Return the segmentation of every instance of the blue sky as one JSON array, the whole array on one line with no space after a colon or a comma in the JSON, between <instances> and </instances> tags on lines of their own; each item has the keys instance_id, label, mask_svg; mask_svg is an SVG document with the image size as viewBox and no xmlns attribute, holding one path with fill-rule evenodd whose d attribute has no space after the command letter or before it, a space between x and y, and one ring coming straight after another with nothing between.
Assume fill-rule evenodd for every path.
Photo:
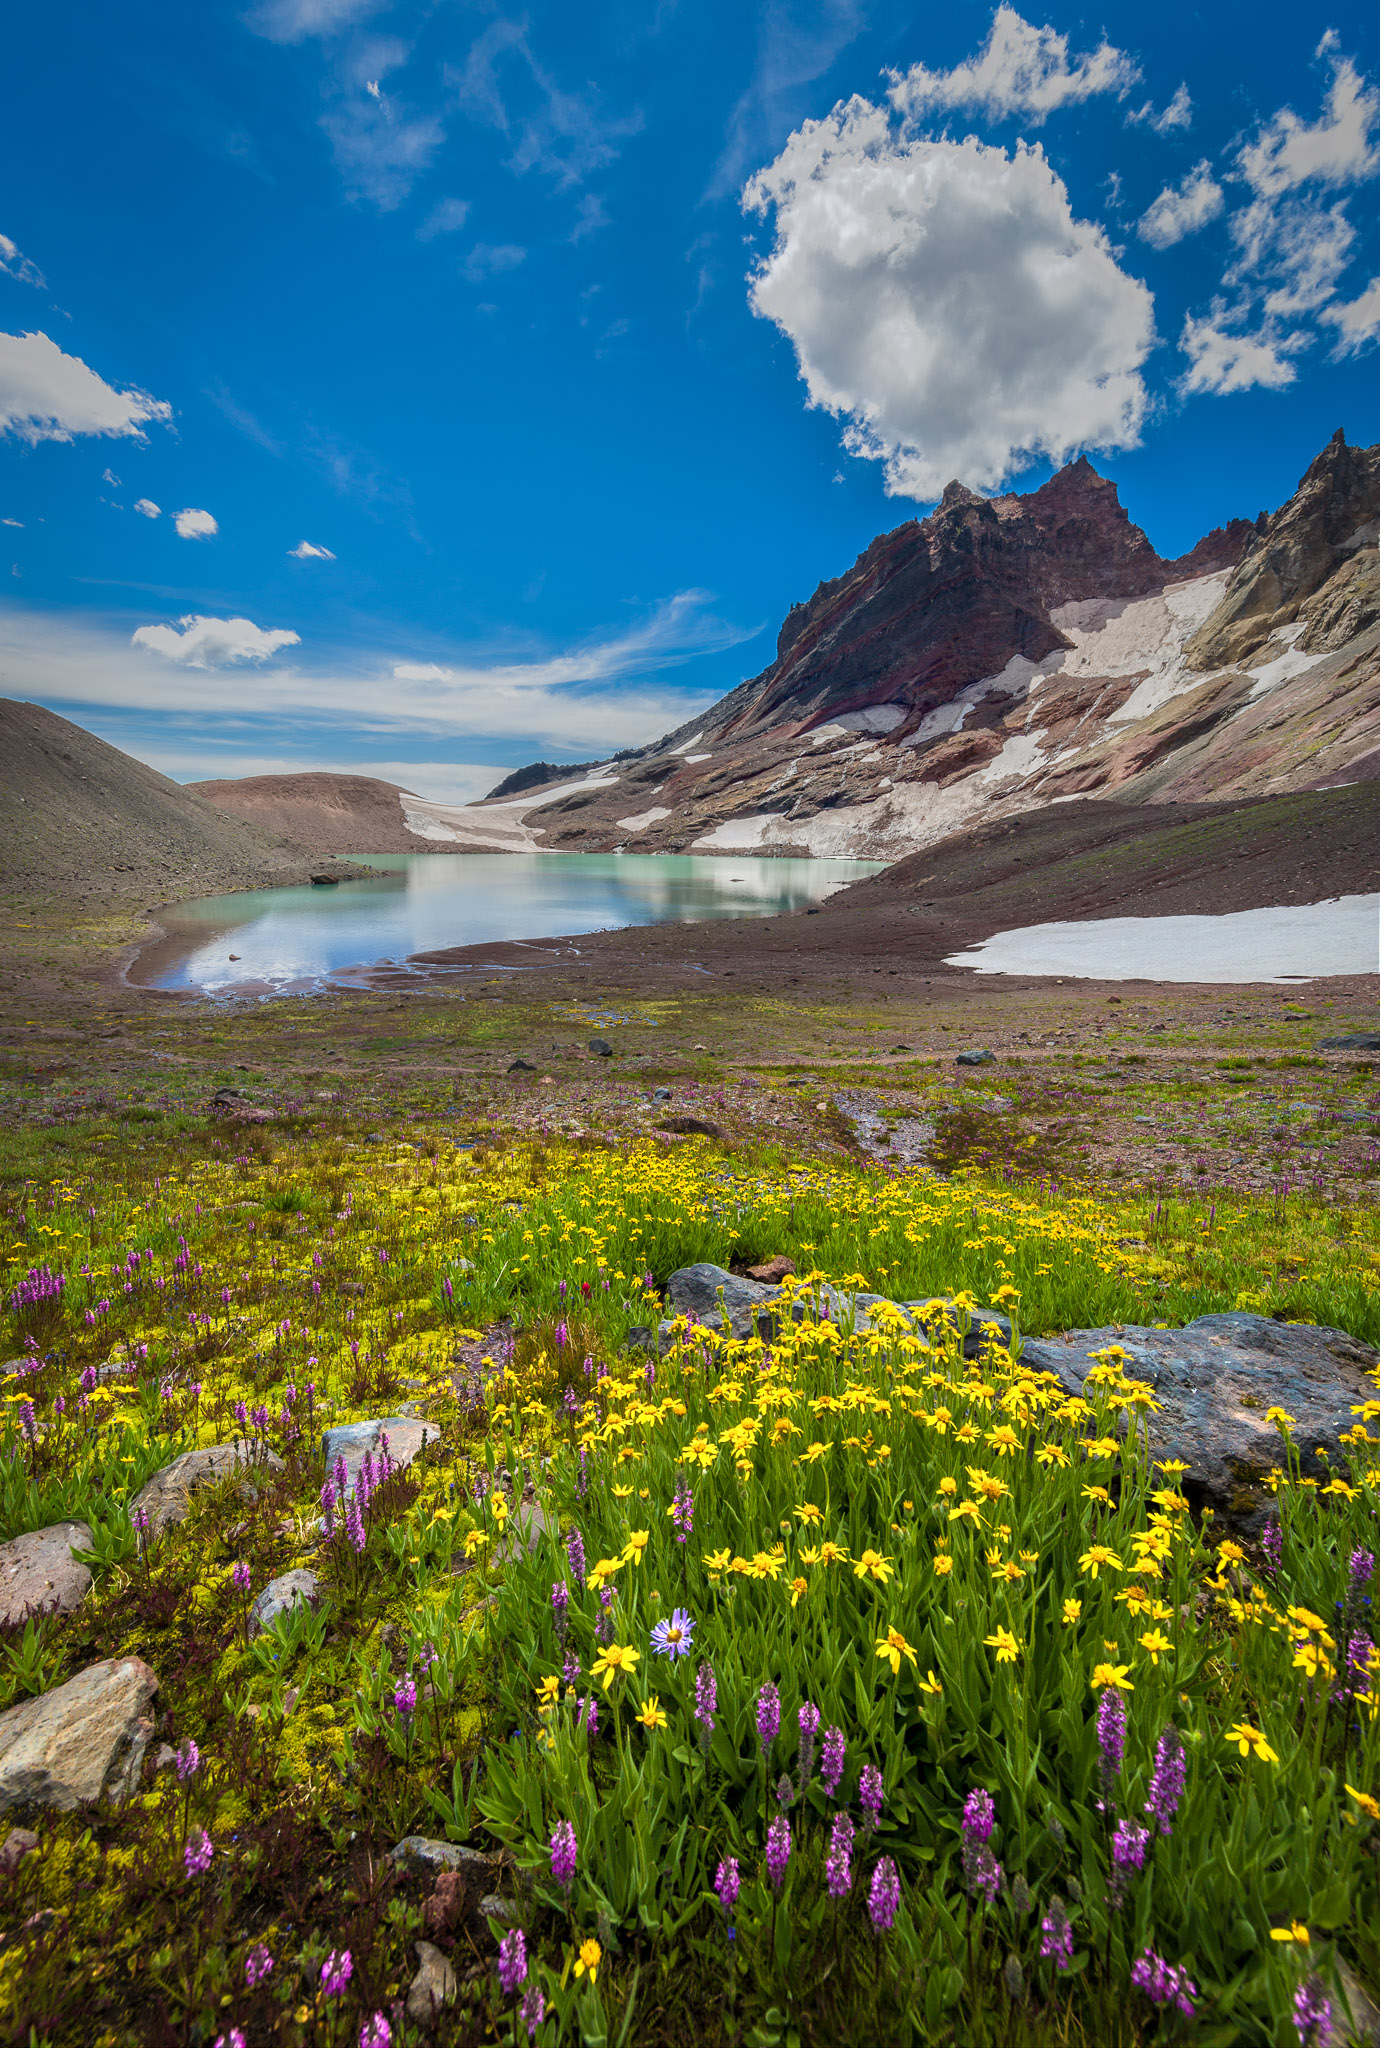
<instances>
[{"instance_id":1,"label":"blue sky","mask_svg":"<svg viewBox=\"0 0 1380 2048\"><path fill-rule=\"evenodd\" d=\"M769 662L784 611L958 476L978 489L1030 488L1079 448L1089 452L1163 553L1183 551L1213 523L1280 503L1332 430L1380 441L1379 38L1358 4L1316 14L1283 5L1113 6L1102 16L960 4L929 11L872 0L615 0L595 8L342 0L102 6L17 12L0 172L0 691L46 703L182 779L294 767L362 768L445 798L481 793L504 767L536 757L576 760L655 737Z\"/></svg>"}]
</instances>

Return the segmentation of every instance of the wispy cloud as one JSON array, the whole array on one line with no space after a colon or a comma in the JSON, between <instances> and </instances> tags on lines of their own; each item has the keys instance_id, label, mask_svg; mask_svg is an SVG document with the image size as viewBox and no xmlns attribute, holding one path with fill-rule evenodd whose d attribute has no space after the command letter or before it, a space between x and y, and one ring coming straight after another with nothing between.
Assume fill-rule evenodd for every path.
<instances>
[{"instance_id":1,"label":"wispy cloud","mask_svg":"<svg viewBox=\"0 0 1380 2048\"><path fill-rule=\"evenodd\" d=\"M512 144L509 168L520 174L533 170L554 180L559 189L575 185L618 156L618 144L641 129L644 119L638 110L615 118L604 111L593 88L578 93L564 88L533 50L527 20L500 16L486 27L471 46L463 66L449 68L447 75L463 113L501 132Z\"/></svg>"},{"instance_id":2,"label":"wispy cloud","mask_svg":"<svg viewBox=\"0 0 1380 2048\"><path fill-rule=\"evenodd\" d=\"M976 57L943 72L918 64L894 77L890 97L897 110L912 121L932 112L972 109L995 121L1018 115L1039 125L1053 112L1103 94L1123 95L1141 74L1133 59L1104 40L1095 50L1070 60L1068 37L1051 28L1033 26L1008 4L998 5L985 45Z\"/></svg>"},{"instance_id":3,"label":"wispy cloud","mask_svg":"<svg viewBox=\"0 0 1380 2048\"><path fill-rule=\"evenodd\" d=\"M41 289L46 289L46 282L41 272L18 248L12 239L6 235L0 233L0 271L17 281Z\"/></svg>"},{"instance_id":4,"label":"wispy cloud","mask_svg":"<svg viewBox=\"0 0 1380 2048\"><path fill-rule=\"evenodd\" d=\"M731 111L724 143L705 196L712 201L736 194L750 168L776 149L807 108L808 90L865 28L865 0L769 0L762 14L753 75Z\"/></svg>"}]
</instances>

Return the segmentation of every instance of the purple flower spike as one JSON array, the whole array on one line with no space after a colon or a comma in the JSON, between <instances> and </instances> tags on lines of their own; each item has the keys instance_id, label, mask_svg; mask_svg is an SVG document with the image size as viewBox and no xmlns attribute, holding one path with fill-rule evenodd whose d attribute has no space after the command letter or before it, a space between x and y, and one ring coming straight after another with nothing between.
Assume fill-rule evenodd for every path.
<instances>
[{"instance_id":1,"label":"purple flower spike","mask_svg":"<svg viewBox=\"0 0 1380 2048\"><path fill-rule=\"evenodd\" d=\"M700 1666L696 1676L694 1718L700 1724L706 1743L714 1728L717 1703L715 1674L712 1665L706 1663Z\"/></svg>"},{"instance_id":2,"label":"purple flower spike","mask_svg":"<svg viewBox=\"0 0 1380 2048\"><path fill-rule=\"evenodd\" d=\"M245 1960L245 1973L247 1988L252 1991L268 1977L274 1967L274 1958L264 1943L257 1943L247 1954Z\"/></svg>"},{"instance_id":3,"label":"purple flower spike","mask_svg":"<svg viewBox=\"0 0 1380 2048\"><path fill-rule=\"evenodd\" d=\"M835 1814L825 1866L826 1887L830 1896L837 1900L847 1897L852 1887L851 1855L854 1837L854 1826L845 1809Z\"/></svg>"},{"instance_id":4,"label":"purple flower spike","mask_svg":"<svg viewBox=\"0 0 1380 2048\"><path fill-rule=\"evenodd\" d=\"M756 1714L756 1725L762 1749L768 1751L779 1733L780 1725L780 1699L776 1686L769 1681L762 1686L758 1696Z\"/></svg>"},{"instance_id":5,"label":"purple flower spike","mask_svg":"<svg viewBox=\"0 0 1380 2048\"><path fill-rule=\"evenodd\" d=\"M394 1707L400 1718L407 1720L415 1711L417 1694L415 1682L410 1674L403 1678L394 1691Z\"/></svg>"},{"instance_id":6,"label":"purple flower spike","mask_svg":"<svg viewBox=\"0 0 1380 2048\"><path fill-rule=\"evenodd\" d=\"M179 1782L185 1783L195 1776L201 1765L200 1753L194 1740L188 1736L179 1747L175 1759L176 1774Z\"/></svg>"},{"instance_id":7,"label":"purple flower spike","mask_svg":"<svg viewBox=\"0 0 1380 2048\"><path fill-rule=\"evenodd\" d=\"M392 2034L390 2023L383 2012L377 2010L372 2017L364 2022L360 2034L360 2048L391 2048Z\"/></svg>"},{"instance_id":8,"label":"purple flower spike","mask_svg":"<svg viewBox=\"0 0 1380 2048\"><path fill-rule=\"evenodd\" d=\"M1041 1958L1053 1961L1058 1972L1067 1971L1071 1966L1073 1955L1073 1929L1062 1899L1057 1896L1051 1902L1049 1911L1041 1923Z\"/></svg>"},{"instance_id":9,"label":"purple flower spike","mask_svg":"<svg viewBox=\"0 0 1380 2048\"><path fill-rule=\"evenodd\" d=\"M227 2034L223 2034L216 2037L215 2048L246 2048L245 2037L241 2029L232 2027Z\"/></svg>"},{"instance_id":10,"label":"purple flower spike","mask_svg":"<svg viewBox=\"0 0 1380 2048\"><path fill-rule=\"evenodd\" d=\"M1196 1983L1182 1970L1171 1964L1148 1947L1132 1966L1130 1983L1158 2007L1172 2005L1187 2018L1194 2014L1197 1991Z\"/></svg>"},{"instance_id":11,"label":"purple flower spike","mask_svg":"<svg viewBox=\"0 0 1380 2048\"><path fill-rule=\"evenodd\" d=\"M1100 1754L1100 1780L1104 1807L1113 1806L1113 1794L1124 1756L1127 1718L1124 1698L1117 1688L1107 1687L1101 1695L1097 1718L1097 1731Z\"/></svg>"},{"instance_id":12,"label":"purple flower spike","mask_svg":"<svg viewBox=\"0 0 1380 2048\"><path fill-rule=\"evenodd\" d=\"M802 1790L812 1774L815 1744L822 1717L819 1708L807 1701L800 1706L797 1717L799 1730L798 1765Z\"/></svg>"},{"instance_id":13,"label":"purple flower spike","mask_svg":"<svg viewBox=\"0 0 1380 2048\"><path fill-rule=\"evenodd\" d=\"M990 1842L995 1823L995 1807L990 1795L984 1788L974 1788L970 1793L964 1807L962 1826L964 1836L973 1842L983 1844Z\"/></svg>"},{"instance_id":14,"label":"purple flower spike","mask_svg":"<svg viewBox=\"0 0 1380 2048\"><path fill-rule=\"evenodd\" d=\"M586 1553L582 1535L578 1527L572 1525L567 1537L567 1556L572 1576L578 1588L583 1589L586 1572Z\"/></svg>"},{"instance_id":15,"label":"purple flower spike","mask_svg":"<svg viewBox=\"0 0 1380 2048\"><path fill-rule=\"evenodd\" d=\"M525 1982L528 1974L528 1962L525 1937L522 1928L514 1928L501 1939L499 1946L498 1971L501 1988L506 1997L513 1998Z\"/></svg>"},{"instance_id":16,"label":"purple flower spike","mask_svg":"<svg viewBox=\"0 0 1380 2048\"><path fill-rule=\"evenodd\" d=\"M736 1858L728 1857L721 1860L718 1866L714 1887L726 1917L730 1919L739 1894L740 1886L739 1864Z\"/></svg>"},{"instance_id":17,"label":"purple flower spike","mask_svg":"<svg viewBox=\"0 0 1380 2048\"><path fill-rule=\"evenodd\" d=\"M544 1993L540 1985L534 1981L529 1984L522 2001L521 2016L530 2044L545 2015L546 2005Z\"/></svg>"},{"instance_id":18,"label":"purple flower spike","mask_svg":"<svg viewBox=\"0 0 1380 2048\"><path fill-rule=\"evenodd\" d=\"M991 1903L999 1893L1003 1880L1002 1869L990 1846L995 1820L995 1808L990 1795L982 1788L973 1788L964 1804L962 1858L965 1884L971 1895Z\"/></svg>"},{"instance_id":19,"label":"purple flower spike","mask_svg":"<svg viewBox=\"0 0 1380 2048\"><path fill-rule=\"evenodd\" d=\"M875 1930L879 1933L888 1933L893 1925L900 1898L899 1878L896 1865L892 1857L881 1858L874 1869L869 1895L869 1913Z\"/></svg>"},{"instance_id":20,"label":"purple flower spike","mask_svg":"<svg viewBox=\"0 0 1380 2048\"><path fill-rule=\"evenodd\" d=\"M835 1794L843 1774L846 1755L846 1743L842 1731L831 1726L825 1733L822 1746L820 1773L824 1791L832 1798Z\"/></svg>"},{"instance_id":21,"label":"purple flower spike","mask_svg":"<svg viewBox=\"0 0 1380 2048\"><path fill-rule=\"evenodd\" d=\"M863 1809L865 1826L870 1831L878 1825L883 1805L884 1789L882 1775L875 1765L866 1765L861 1774L859 1790L860 1803Z\"/></svg>"},{"instance_id":22,"label":"purple flower spike","mask_svg":"<svg viewBox=\"0 0 1380 2048\"><path fill-rule=\"evenodd\" d=\"M1321 1978L1314 1972L1295 1991L1293 2003L1293 2017L1301 2048L1329 2048L1335 2037L1332 2022L1332 2004L1325 1992Z\"/></svg>"},{"instance_id":23,"label":"purple flower spike","mask_svg":"<svg viewBox=\"0 0 1380 2048\"><path fill-rule=\"evenodd\" d=\"M249 1565L243 1561L237 1561L233 1569L232 1578L234 1586L238 1592L247 1592L251 1587L251 1574Z\"/></svg>"},{"instance_id":24,"label":"purple flower spike","mask_svg":"<svg viewBox=\"0 0 1380 2048\"><path fill-rule=\"evenodd\" d=\"M338 1953L334 1951L330 1952L321 1968L321 1982L325 1997L338 1997L343 1994L352 1974L352 1953L347 1949Z\"/></svg>"},{"instance_id":25,"label":"purple flower spike","mask_svg":"<svg viewBox=\"0 0 1380 2048\"><path fill-rule=\"evenodd\" d=\"M574 1829L569 1821L562 1821L557 1826L550 1839L551 1868L554 1879L563 1889L569 1886L575 1874L578 1854L578 1845Z\"/></svg>"},{"instance_id":26,"label":"purple flower spike","mask_svg":"<svg viewBox=\"0 0 1380 2048\"><path fill-rule=\"evenodd\" d=\"M1370 1551L1359 1547L1351 1553L1349 1564L1349 1575L1350 1589L1354 1592L1358 1591L1373 1578L1375 1570L1375 1555Z\"/></svg>"},{"instance_id":27,"label":"purple flower spike","mask_svg":"<svg viewBox=\"0 0 1380 2048\"><path fill-rule=\"evenodd\" d=\"M1183 1795L1186 1777L1186 1754L1181 1737L1173 1724L1169 1722L1163 1731L1156 1749L1154 1770L1148 1797L1143 1810L1150 1816L1161 1835L1172 1834L1172 1823Z\"/></svg>"},{"instance_id":28,"label":"purple flower spike","mask_svg":"<svg viewBox=\"0 0 1380 2048\"><path fill-rule=\"evenodd\" d=\"M767 1832L766 1861L768 1876L774 1890L779 1892L784 1881L792 1850L792 1841L789 1823L784 1816L779 1816L771 1824Z\"/></svg>"},{"instance_id":29,"label":"purple flower spike","mask_svg":"<svg viewBox=\"0 0 1380 2048\"><path fill-rule=\"evenodd\" d=\"M204 1875L210 1868L214 1853L211 1838L203 1829L198 1829L194 1834L189 1836L184 1851L184 1864L188 1877L198 1877Z\"/></svg>"}]
</instances>

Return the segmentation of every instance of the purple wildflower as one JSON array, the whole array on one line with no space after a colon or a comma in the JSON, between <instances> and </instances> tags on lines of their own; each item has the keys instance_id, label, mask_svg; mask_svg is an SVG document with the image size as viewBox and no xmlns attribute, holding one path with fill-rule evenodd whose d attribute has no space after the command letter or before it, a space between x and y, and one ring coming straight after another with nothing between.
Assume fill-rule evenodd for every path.
<instances>
[{"instance_id":1,"label":"purple wildflower","mask_svg":"<svg viewBox=\"0 0 1380 2048\"><path fill-rule=\"evenodd\" d=\"M777 1782L775 1789L775 1796L779 1806L784 1809L794 1802L795 1790L793 1782L788 1773L783 1772Z\"/></svg>"},{"instance_id":2,"label":"purple wildflower","mask_svg":"<svg viewBox=\"0 0 1380 2048\"><path fill-rule=\"evenodd\" d=\"M586 1554L582 1535L578 1527L572 1525L567 1537L567 1556L572 1576L578 1588L583 1588L586 1574Z\"/></svg>"},{"instance_id":3,"label":"purple wildflower","mask_svg":"<svg viewBox=\"0 0 1380 2048\"><path fill-rule=\"evenodd\" d=\"M274 1958L265 1944L259 1943L250 1949L245 1959L245 1974L247 1987L252 1991L269 1975L274 1967Z\"/></svg>"},{"instance_id":4,"label":"purple wildflower","mask_svg":"<svg viewBox=\"0 0 1380 2048\"><path fill-rule=\"evenodd\" d=\"M965 1804L962 1827L962 1859L965 1884L973 1897L993 1901L1000 1890L1003 1880L1002 1868L990 1846L995 1820L995 1809L990 1795L982 1788L973 1788Z\"/></svg>"},{"instance_id":5,"label":"purple wildflower","mask_svg":"<svg viewBox=\"0 0 1380 2048\"><path fill-rule=\"evenodd\" d=\"M1166 1836L1172 1833L1172 1823L1183 1795L1186 1777L1186 1754L1182 1740L1175 1726L1169 1722L1162 1733L1156 1748L1154 1769L1144 1812L1152 1818L1159 1832Z\"/></svg>"},{"instance_id":6,"label":"purple wildflower","mask_svg":"<svg viewBox=\"0 0 1380 2048\"><path fill-rule=\"evenodd\" d=\"M592 1692L583 1703L581 1712L577 1716L577 1724L582 1719L588 1740L592 1740L598 1734L598 1704L596 1698Z\"/></svg>"},{"instance_id":7,"label":"purple wildflower","mask_svg":"<svg viewBox=\"0 0 1380 2048\"><path fill-rule=\"evenodd\" d=\"M573 1686L580 1676L580 1665L578 1657L572 1651L567 1653L563 1661L562 1672L563 1682L568 1686Z\"/></svg>"},{"instance_id":8,"label":"purple wildflower","mask_svg":"<svg viewBox=\"0 0 1380 2048\"><path fill-rule=\"evenodd\" d=\"M821 1782L826 1794L833 1798L842 1777L846 1754L846 1743L842 1731L831 1726L824 1734L821 1756Z\"/></svg>"},{"instance_id":9,"label":"purple wildflower","mask_svg":"<svg viewBox=\"0 0 1380 2048\"><path fill-rule=\"evenodd\" d=\"M250 1569L247 1563L241 1560L236 1562L233 1568L232 1577L233 1584L236 1590L242 1593L248 1592L252 1583Z\"/></svg>"},{"instance_id":10,"label":"purple wildflower","mask_svg":"<svg viewBox=\"0 0 1380 2048\"><path fill-rule=\"evenodd\" d=\"M1266 1575L1273 1578L1277 1575L1282 1561L1283 1535L1281 1523L1272 1517L1266 1524L1261 1535L1261 1548L1264 1555Z\"/></svg>"},{"instance_id":11,"label":"purple wildflower","mask_svg":"<svg viewBox=\"0 0 1380 2048\"><path fill-rule=\"evenodd\" d=\"M674 1608L670 1619L657 1623L651 1631L651 1645L655 1653L676 1659L690 1654L695 1623L688 1611L682 1608Z\"/></svg>"},{"instance_id":12,"label":"purple wildflower","mask_svg":"<svg viewBox=\"0 0 1380 2048\"><path fill-rule=\"evenodd\" d=\"M791 1853L792 1843L789 1823L783 1814L772 1821L767 1833L766 1860L768 1876L774 1890L779 1891L784 1880Z\"/></svg>"},{"instance_id":13,"label":"purple wildflower","mask_svg":"<svg viewBox=\"0 0 1380 2048\"><path fill-rule=\"evenodd\" d=\"M521 2003L521 2017L530 2043L545 2015L546 2006L544 1993L540 1985L534 1980L529 1985Z\"/></svg>"},{"instance_id":14,"label":"purple wildflower","mask_svg":"<svg viewBox=\"0 0 1380 2048\"><path fill-rule=\"evenodd\" d=\"M551 1872L555 1880L563 1889L569 1886L575 1874L578 1854L578 1845L574 1829L570 1821L562 1821L557 1825L550 1839Z\"/></svg>"},{"instance_id":15,"label":"purple wildflower","mask_svg":"<svg viewBox=\"0 0 1380 2048\"><path fill-rule=\"evenodd\" d=\"M863 1810L865 1828L870 1832L878 1825L883 1804L884 1788L882 1774L875 1765L869 1764L863 1768L860 1779L859 1792L860 1803Z\"/></svg>"},{"instance_id":16,"label":"purple wildflower","mask_svg":"<svg viewBox=\"0 0 1380 2048\"><path fill-rule=\"evenodd\" d=\"M693 1491L683 1479L677 1486L674 1496L671 1513L677 1532L677 1539L683 1546L693 1531L694 1509Z\"/></svg>"},{"instance_id":17,"label":"purple wildflower","mask_svg":"<svg viewBox=\"0 0 1380 2048\"><path fill-rule=\"evenodd\" d=\"M334 1513L336 1505L336 1495L333 1483L329 1476L321 1488L320 1496L323 1532L328 1539L334 1535Z\"/></svg>"},{"instance_id":18,"label":"purple wildflower","mask_svg":"<svg viewBox=\"0 0 1380 2048\"><path fill-rule=\"evenodd\" d=\"M350 1543L357 1553L362 1554L366 1548L367 1538L363 1523L359 1498L357 1494L350 1499L345 1515L345 1530Z\"/></svg>"},{"instance_id":19,"label":"purple wildflower","mask_svg":"<svg viewBox=\"0 0 1380 2048\"><path fill-rule=\"evenodd\" d=\"M325 1997L338 1997L343 1994L352 1974L352 1953L347 1949L339 1952L331 1951L321 1967L320 1979Z\"/></svg>"},{"instance_id":20,"label":"purple wildflower","mask_svg":"<svg viewBox=\"0 0 1380 2048\"><path fill-rule=\"evenodd\" d=\"M1103 1807L1114 1805L1113 1794L1124 1756L1127 1719L1125 1701L1119 1690L1109 1686L1101 1694L1097 1716L1097 1733L1100 1752L1099 1773Z\"/></svg>"},{"instance_id":21,"label":"purple wildflower","mask_svg":"<svg viewBox=\"0 0 1380 2048\"><path fill-rule=\"evenodd\" d=\"M700 1666L696 1676L694 1717L700 1725L706 1743L714 1728L717 1702L715 1673L711 1664L706 1663Z\"/></svg>"},{"instance_id":22,"label":"purple wildflower","mask_svg":"<svg viewBox=\"0 0 1380 2048\"><path fill-rule=\"evenodd\" d=\"M1347 1681L1353 1690L1366 1690L1375 1646L1369 1633L1360 1629L1350 1639L1347 1646Z\"/></svg>"},{"instance_id":23,"label":"purple wildflower","mask_svg":"<svg viewBox=\"0 0 1380 2048\"><path fill-rule=\"evenodd\" d=\"M188 1837L184 1852L184 1862L186 1873L190 1878L204 1875L210 1868L214 1853L211 1839L204 1829L198 1829L195 1834Z\"/></svg>"},{"instance_id":24,"label":"purple wildflower","mask_svg":"<svg viewBox=\"0 0 1380 2048\"><path fill-rule=\"evenodd\" d=\"M886 1933L891 1930L899 1904L900 1890L897 1866L891 1857L882 1857L874 1868L869 1894L868 1908L873 1927L879 1933Z\"/></svg>"},{"instance_id":25,"label":"purple wildflower","mask_svg":"<svg viewBox=\"0 0 1380 2048\"><path fill-rule=\"evenodd\" d=\"M1375 1558L1374 1553L1359 1547L1352 1552L1349 1562L1349 1579L1350 1589L1354 1592L1358 1591L1372 1579L1375 1571Z\"/></svg>"},{"instance_id":26,"label":"purple wildflower","mask_svg":"<svg viewBox=\"0 0 1380 2048\"><path fill-rule=\"evenodd\" d=\"M760 1743L764 1752L769 1751L779 1732L780 1724L780 1700L778 1691L774 1684L769 1681L762 1686L758 1696L756 1714L756 1724Z\"/></svg>"},{"instance_id":27,"label":"purple wildflower","mask_svg":"<svg viewBox=\"0 0 1380 2048\"><path fill-rule=\"evenodd\" d=\"M1073 1930L1063 1900L1056 1895L1051 1902L1049 1911L1041 1921L1041 1958L1053 1961L1058 1971L1063 1972L1070 1968L1073 1955Z\"/></svg>"},{"instance_id":28,"label":"purple wildflower","mask_svg":"<svg viewBox=\"0 0 1380 2048\"><path fill-rule=\"evenodd\" d=\"M232 2027L228 2033L217 2036L214 2048L246 2048L245 2037L241 2029Z\"/></svg>"},{"instance_id":29,"label":"purple wildflower","mask_svg":"<svg viewBox=\"0 0 1380 2048\"><path fill-rule=\"evenodd\" d=\"M417 1695L415 1681L409 1673L400 1682L394 1692L394 1707L399 1716L406 1721L415 1711Z\"/></svg>"},{"instance_id":30,"label":"purple wildflower","mask_svg":"<svg viewBox=\"0 0 1380 2048\"><path fill-rule=\"evenodd\" d=\"M179 1782L185 1783L196 1775L201 1765L200 1751L194 1740L189 1737L182 1742L176 1753L175 1760L176 1774Z\"/></svg>"},{"instance_id":31,"label":"purple wildflower","mask_svg":"<svg viewBox=\"0 0 1380 2048\"><path fill-rule=\"evenodd\" d=\"M1183 1970L1171 1964L1147 1947L1132 1966L1131 1981L1133 1988L1140 1990L1154 2005L1163 2007L1172 2004L1186 2017L1194 2015L1197 1985Z\"/></svg>"},{"instance_id":32,"label":"purple wildflower","mask_svg":"<svg viewBox=\"0 0 1380 2048\"><path fill-rule=\"evenodd\" d=\"M798 1765L803 1789L811 1774L813 1763L815 1742L821 1720L820 1709L807 1700L800 1707L797 1715L799 1731Z\"/></svg>"},{"instance_id":33,"label":"purple wildflower","mask_svg":"<svg viewBox=\"0 0 1380 2048\"><path fill-rule=\"evenodd\" d=\"M1326 1994L1320 1977L1314 1972L1295 1991L1293 2002L1293 2017L1301 2048L1328 2048L1334 2038L1331 2001Z\"/></svg>"},{"instance_id":34,"label":"purple wildflower","mask_svg":"<svg viewBox=\"0 0 1380 2048\"><path fill-rule=\"evenodd\" d=\"M376 2011L371 2018L365 2021L361 2028L360 2037L360 2048L391 2048L392 2034L389 2022L382 2011Z\"/></svg>"},{"instance_id":35,"label":"purple wildflower","mask_svg":"<svg viewBox=\"0 0 1380 2048\"><path fill-rule=\"evenodd\" d=\"M498 1971L501 1988L506 1997L514 1997L525 1982L528 1974L528 1962L525 1937L522 1928L514 1928L499 1942Z\"/></svg>"},{"instance_id":36,"label":"purple wildflower","mask_svg":"<svg viewBox=\"0 0 1380 2048\"><path fill-rule=\"evenodd\" d=\"M730 1919L739 1894L740 1884L739 1864L736 1858L728 1857L721 1860L718 1866L714 1886L726 1918Z\"/></svg>"},{"instance_id":37,"label":"purple wildflower","mask_svg":"<svg viewBox=\"0 0 1380 2048\"><path fill-rule=\"evenodd\" d=\"M595 1633L596 1639L602 1646L612 1642L614 1630L611 1611L614 1600L614 1589L606 1585L599 1588L599 1614L596 1622Z\"/></svg>"},{"instance_id":38,"label":"purple wildflower","mask_svg":"<svg viewBox=\"0 0 1380 2048\"><path fill-rule=\"evenodd\" d=\"M982 1845L990 1841L995 1825L995 1808L990 1794L981 1787L971 1790L964 1807L962 1826L964 1837Z\"/></svg>"},{"instance_id":39,"label":"purple wildflower","mask_svg":"<svg viewBox=\"0 0 1380 2048\"><path fill-rule=\"evenodd\" d=\"M1147 1847L1151 1839L1151 1830L1125 1820L1118 1823L1114 1833L1111 1848L1112 1869L1109 1890L1109 1902L1113 1910L1118 1910L1124 1901L1132 1875L1143 1869Z\"/></svg>"},{"instance_id":40,"label":"purple wildflower","mask_svg":"<svg viewBox=\"0 0 1380 2048\"><path fill-rule=\"evenodd\" d=\"M559 1641L564 1642L568 1621L569 1587L563 1579L551 1583L550 1596L556 1632Z\"/></svg>"},{"instance_id":41,"label":"purple wildflower","mask_svg":"<svg viewBox=\"0 0 1380 2048\"><path fill-rule=\"evenodd\" d=\"M837 1900L847 1896L852 1886L851 1855L854 1837L854 1826L846 1810L840 1810L835 1816L831 1832L829 1847L825 1862L826 1887L830 1896Z\"/></svg>"}]
</instances>

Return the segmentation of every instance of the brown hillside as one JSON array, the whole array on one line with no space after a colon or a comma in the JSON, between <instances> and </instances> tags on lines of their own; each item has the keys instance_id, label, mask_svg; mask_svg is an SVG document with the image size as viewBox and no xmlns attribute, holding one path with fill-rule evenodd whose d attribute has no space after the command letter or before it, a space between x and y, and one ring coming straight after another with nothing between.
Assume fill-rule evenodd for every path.
<instances>
[{"instance_id":1,"label":"brown hillside","mask_svg":"<svg viewBox=\"0 0 1380 2048\"><path fill-rule=\"evenodd\" d=\"M406 853L436 851L435 843L407 828L399 786L376 778L314 771L310 772L197 782L186 786L221 811L270 832L282 834L322 854Z\"/></svg>"}]
</instances>

